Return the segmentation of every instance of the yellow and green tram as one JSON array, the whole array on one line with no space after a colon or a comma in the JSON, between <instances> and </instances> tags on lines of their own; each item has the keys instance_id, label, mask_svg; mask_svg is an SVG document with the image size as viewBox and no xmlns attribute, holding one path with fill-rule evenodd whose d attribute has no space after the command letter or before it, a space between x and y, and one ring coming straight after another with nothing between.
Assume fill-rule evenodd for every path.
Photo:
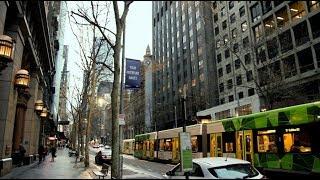
<instances>
[{"instance_id":1,"label":"yellow and green tram","mask_svg":"<svg viewBox=\"0 0 320 180\"><path fill-rule=\"evenodd\" d=\"M124 139L123 142L123 151L122 153L130 155L133 155L134 153L134 151L135 139Z\"/></svg>"},{"instance_id":2,"label":"yellow and green tram","mask_svg":"<svg viewBox=\"0 0 320 180\"><path fill-rule=\"evenodd\" d=\"M204 157L208 156L213 157L233 157L249 161L256 167L264 171L274 171L298 174L313 174L320 175L320 141L318 138L320 134L320 101L317 102L299 105L262 112L220 120L213 121L207 124L199 124L185 127L188 133L190 131L193 154L193 158ZM182 128L176 128L174 129L164 130L135 136L135 144L134 155L138 158L154 160L166 160L174 163L179 162L179 132L182 132Z\"/></svg>"}]
</instances>

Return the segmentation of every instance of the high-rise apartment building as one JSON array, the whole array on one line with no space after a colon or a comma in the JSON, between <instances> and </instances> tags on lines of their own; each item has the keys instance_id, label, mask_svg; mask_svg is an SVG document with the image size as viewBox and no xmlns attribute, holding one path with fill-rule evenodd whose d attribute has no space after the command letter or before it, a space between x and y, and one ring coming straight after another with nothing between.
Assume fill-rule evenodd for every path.
<instances>
[{"instance_id":1,"label":"high-rise apartment building","mask_svg":"<svg viewBox=\"0 0 320 180\"><path fill-rule=\"evenodd\" d=\"M191 123L197 111L216 105L218 102L218 90L216 74L216 62L214 61L215 53L213 45L214 40L212 18L211 2L193 1L184 2L178 1L153 1L153 53L154 57L153 62L153 93L154 97L153 102L153 126L157 130L173 128L176 120L179 127L183 124L182 119L186 114L188 124ZM185 90L187 97L185 115L181 105L181 98Z\"/></svg>"}]
</instances>

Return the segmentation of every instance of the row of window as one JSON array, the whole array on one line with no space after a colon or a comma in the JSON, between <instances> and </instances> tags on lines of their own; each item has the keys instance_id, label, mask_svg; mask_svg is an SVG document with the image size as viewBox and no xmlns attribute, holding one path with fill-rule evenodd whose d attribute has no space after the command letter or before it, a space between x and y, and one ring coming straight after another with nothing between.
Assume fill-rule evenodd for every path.
<instances>
[{"instance_id":1,"label":"row of window","mask_svg":"<svg viewBox=\"0 0 320 180\"><path fill-rule=\"evenodd\" d=\"M252 96L256 93L255 92L254 88L250 88L247 90L248 96L248 97ZM233 102L234 100L234 95L230 95L227 97L228 101L229 102ZM238 94L238 98L240 99L244 98L244 94L242 91L237 93ZM221 98L220 101L220 105L225 104L226 102L226 98Z\"/></svg>"}]
</instances>

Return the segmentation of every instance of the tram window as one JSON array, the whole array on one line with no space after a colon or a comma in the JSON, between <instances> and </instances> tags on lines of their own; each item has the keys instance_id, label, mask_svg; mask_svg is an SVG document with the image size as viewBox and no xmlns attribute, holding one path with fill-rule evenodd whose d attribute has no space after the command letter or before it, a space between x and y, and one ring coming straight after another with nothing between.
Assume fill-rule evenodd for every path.
<instances>
[{"instance_id":1,"label":"tram window","mask_svg":"<svg viewBox=\"0 0 320 180\"><path fill-rule=\"evenodd\" d=\"M143 150L143 142L139 142L138 148L139 150Z\"/></svg>"},{"instance_id":2,"label":"tram window","mask_svg":"<svg viewBox=\"0 0 320 180\"><path fill-rule=\"evenodd\" d=\"M225 132L223 135L224 151L225 152L229 153L234 152L235 152L235 133L233 132Z\"/></svg>"},{"instance_id":3,"label":"tram window","mask_svg":"<svg viewBox=\"0 0 320 180\"><path fill-rule=\"evenodd\" d=\"M171 139L166 139L165 142L165 151L171 151L172 149L172 143Z\"/></svg>"},{"instance_id":4,"label":"tram window","mask_svg":"<svg viewBox=\"0 0 320 180\"><path fill-rule=\"evenodd\" d=\"M149 141L146 141L146 150L149 151L150 149L150 145Z\"/></svg>"},{"instance_id":5,"label":"tram window","mask_svg":"<svg viewBox=\"0 0 320 180\"><path fill-rule=\"evenodd\" d=\"M310 132L308 129L304 128L293 128L289 129L285 129L285 133L283 135L284 148L285 152L303 152L301 153L307 152L311 152L311 139Z\"/></svg>"},{"instance_id":6,"label":"tram window","mask_svg":"<svg viewBox=\"0 0 320 180\"><path fill-rule=\"evenodd\" d=\"M246 151L249 152L251 151L251 139L250 135L246 135Z\"/></svg>"},{"instance_id":7,"label":"tram window","mask_svg":"<svg viewBox=\"0 0 320 180\"><path fill-rule=\"evenodd\" d=\"M135 149L138 150L140 149L138 149L139 145L138 144L140 143L136 142L135 145Z\"/></svg>"},{"instance_id":8,"label":"tram window","mask_svg":"<svg viewBox=\"0 0 320 180\"><path fill-rule=\"evenodd\" d=\"M258 152L268 152L277 153L278 151L277 144L277 135L275 133L277 132L274 130L268 130L266 131L258 131L257 142L258 148Z\"/></svg>"},{"instance_id":9,"label":"tram window","mask_svg":"<svg viewBox=\"0 0 320 180\"><path fill-rule=\"evenodd\" d=\"M161 139L160 142L160 151L164 151L165 150L164 145L164 139Z\"/></svg>"},{"instance_id":10,"label":"tram window","mask_svg":"<svg viewBox=\"0 0 320 180\"><path fill-rule=\"evenodd\" d=\"M198 143L197 136L192 136L191 139L192 152L198 152Z\"/></svg>"}]
</instances>

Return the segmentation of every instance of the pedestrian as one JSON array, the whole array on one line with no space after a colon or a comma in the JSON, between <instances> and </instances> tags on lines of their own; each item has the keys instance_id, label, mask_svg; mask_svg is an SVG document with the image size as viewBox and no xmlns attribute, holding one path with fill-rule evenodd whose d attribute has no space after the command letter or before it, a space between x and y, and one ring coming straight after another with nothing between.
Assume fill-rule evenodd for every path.
<instances>
[{"instance_id":1,"label":"pedestrian","mask_svg":"<svg viewBox=\"0 0 320 180\"><path fill-rule=\"evenodd\" d=\"M19 147L19 164L17 165L21 166L23 162L23 161L26 151L22 144L20 144Z\"/></svg>"},{"instance_id":2,"label":"pedestrian","mask_svg":"<svg viewBox=\"0 0 320 180\"><path fill-rule=\"evenodd\" d=\"M45 158L45 149L43 145L40 145L38 149L39 158L39 162L40 164L42 160L43 162Z\"/></svg>"},{"instance_id":3,"label":"pedestrian","mask_svg":"<svg viewBox=\"0 0 320 180\"><path fill-rule=\"evenodd\" d=\"M51 150L52 160L50 161L54 162L54 158L56 157L56 148L54 144L52 144Z\"/></svg>"}]
</instances>

